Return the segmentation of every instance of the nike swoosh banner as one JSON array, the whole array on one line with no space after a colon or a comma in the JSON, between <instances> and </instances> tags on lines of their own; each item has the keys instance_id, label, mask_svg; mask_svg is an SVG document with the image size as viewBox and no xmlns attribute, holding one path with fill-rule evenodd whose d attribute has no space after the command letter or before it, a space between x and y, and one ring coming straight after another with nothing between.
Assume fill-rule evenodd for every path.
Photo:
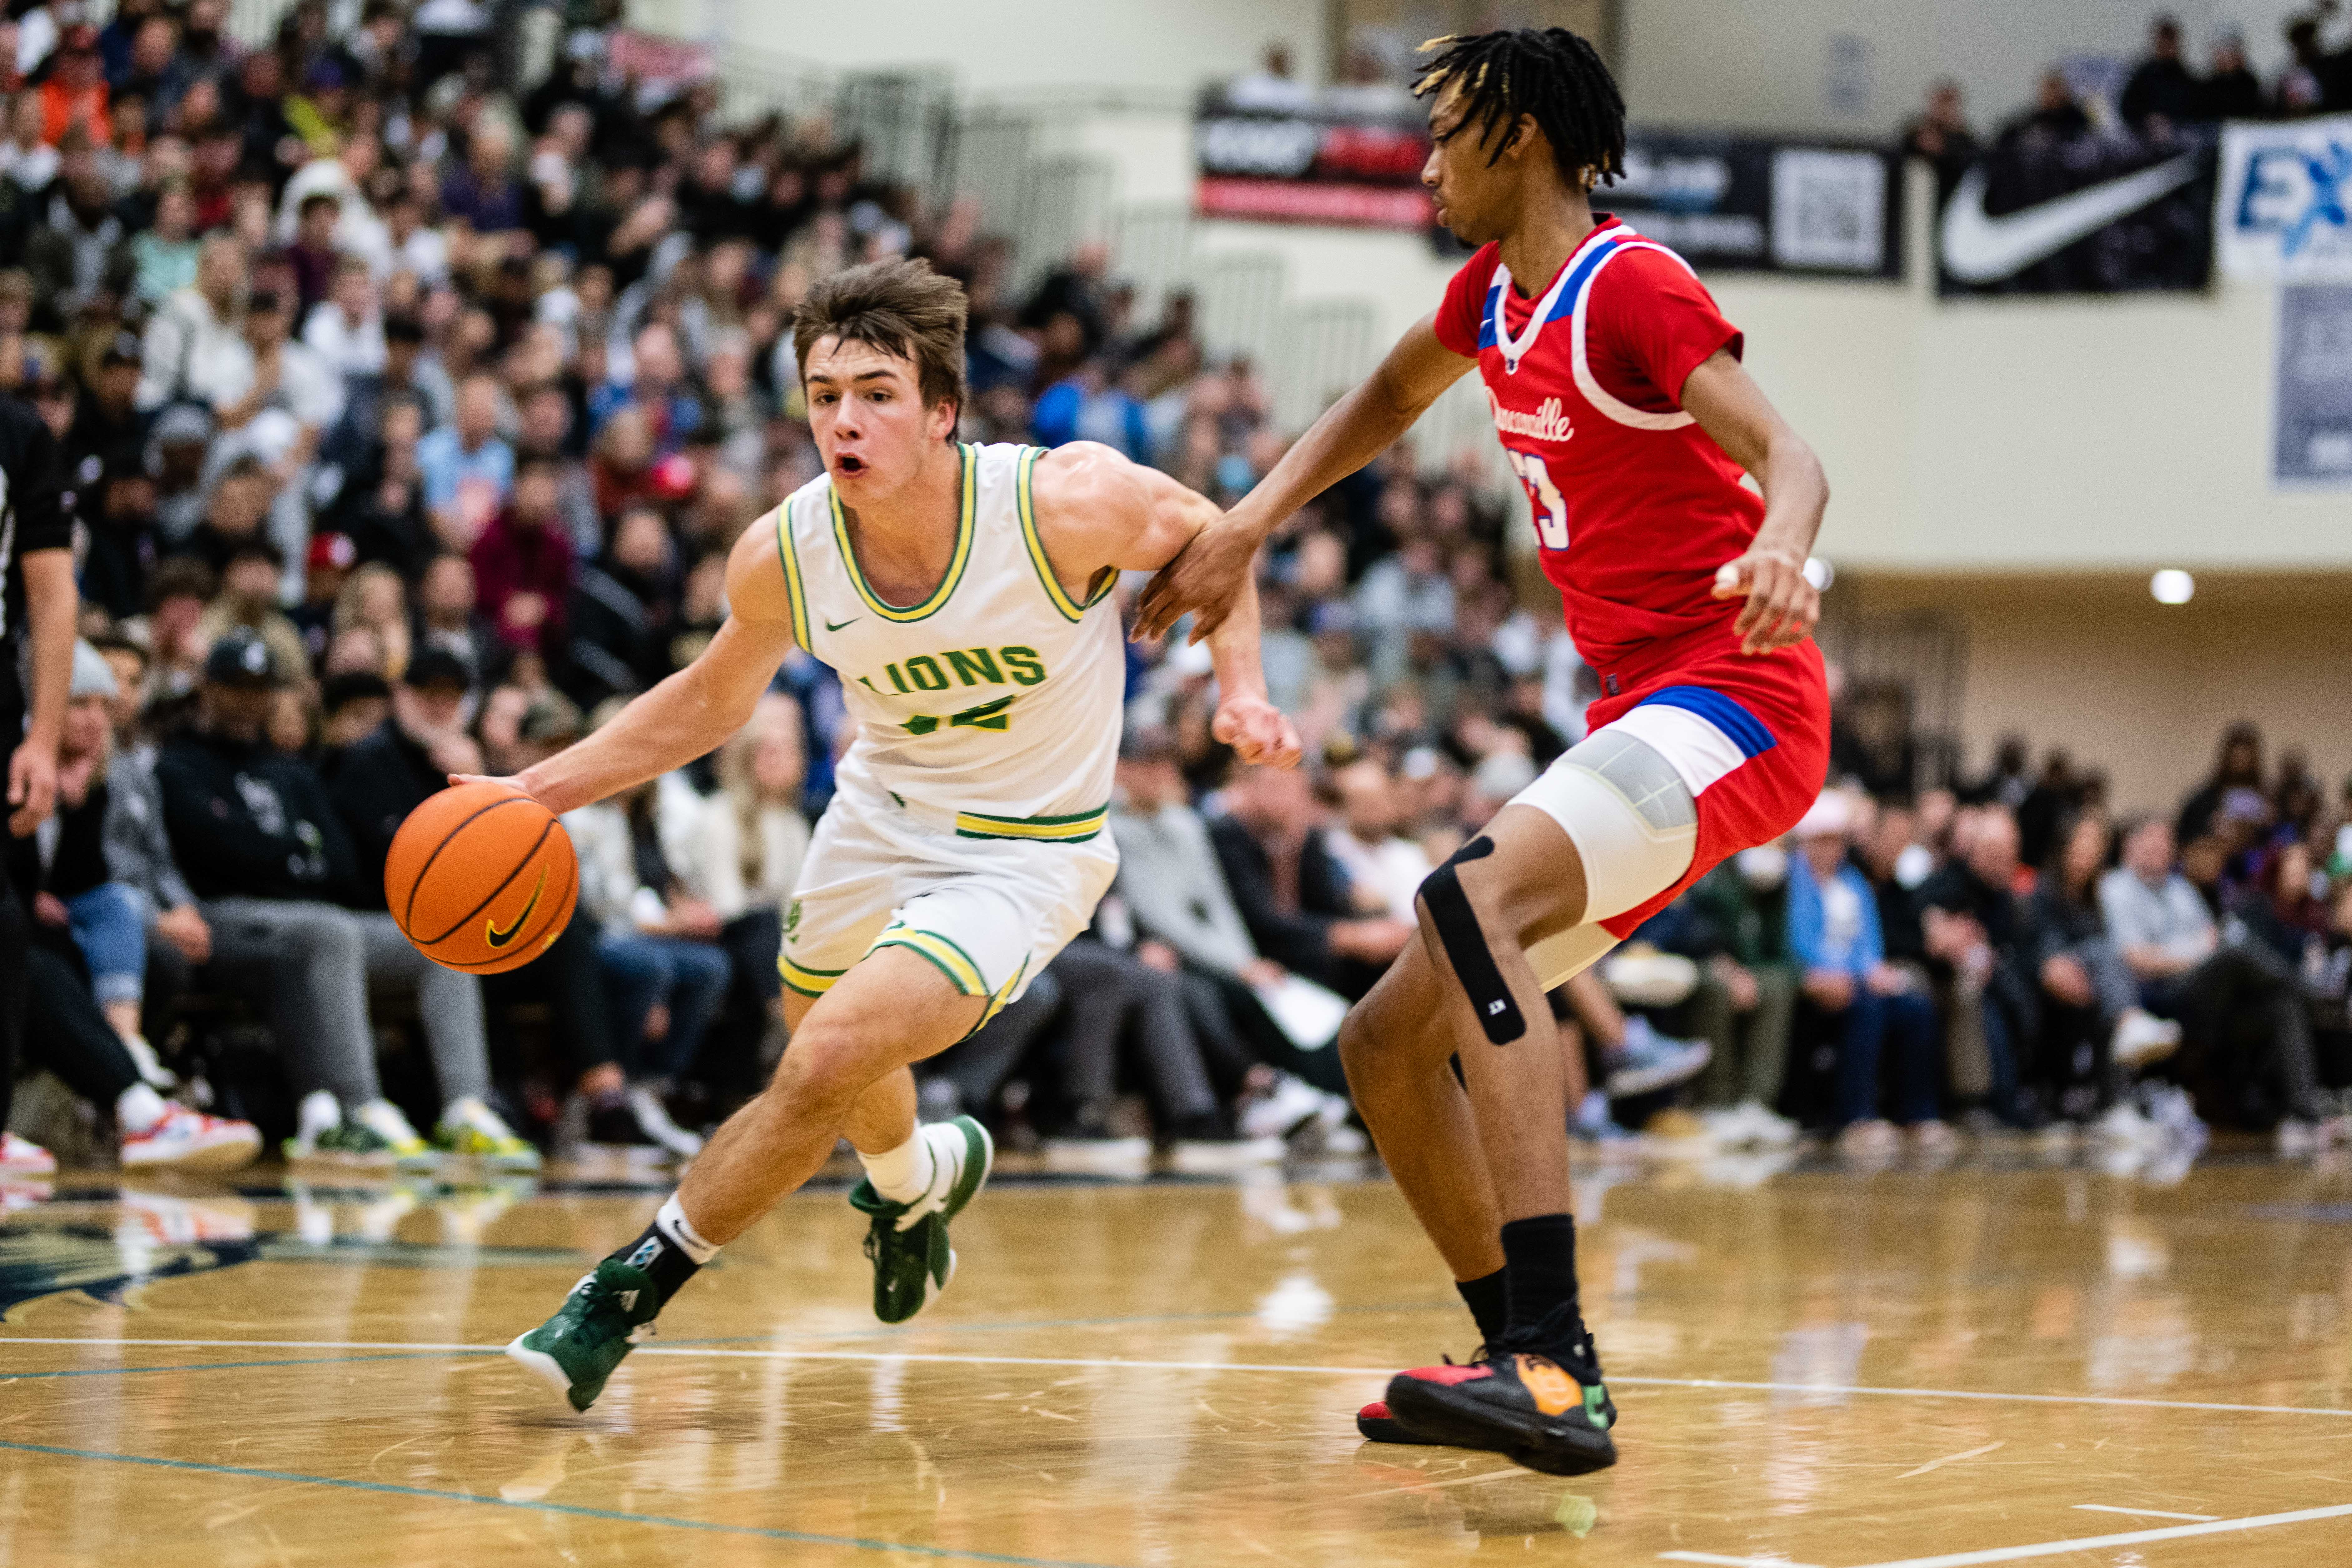
<instances>
[{"instance_id":1,"label":"nike swoosh banner","mask_svg":"<svg viewBox=\"0 0 2352 1568\"><path fill-rule=\"evenodd\" d=\"M1936 232L1940 291L1947 295L2097 293L2202 289L2212 271L2217 129L2186 125L2160 142L2089 134L2063 139L2032 130L2011 132L1953 183L1942 199Z\"/></svg>"}]
</instances>

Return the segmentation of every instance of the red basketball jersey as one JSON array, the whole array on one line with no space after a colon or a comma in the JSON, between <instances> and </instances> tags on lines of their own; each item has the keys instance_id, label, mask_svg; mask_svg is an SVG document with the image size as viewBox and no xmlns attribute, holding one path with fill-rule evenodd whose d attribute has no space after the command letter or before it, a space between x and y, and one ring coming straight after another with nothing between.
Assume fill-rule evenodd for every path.
<instances>
[{"instance_id":1,"label":"red basketball jersey","mask_svg":"<svg viewBox=\"0 0 2352 1568\"><path fill-rule=\"evenodd\" d=\"M1763 501L1742 484L1743 472L1679 405L1687 375L1719 348L1740 353L1742 340L1682 258L1605 216L1533 300L1518 291L1492 243L1479 249L1452 279L1434 321L1442 343L1478 362L1499 437L1532 502L1545 574L1563 594L1569 629L1581 655L1612 688L1612 670L1622 667L1628 686L1661 665L1708 657L1729 646L1741 601L1711 597L1716 570L1748 549L1763 521Z\"/></svg>"}]
</instances>

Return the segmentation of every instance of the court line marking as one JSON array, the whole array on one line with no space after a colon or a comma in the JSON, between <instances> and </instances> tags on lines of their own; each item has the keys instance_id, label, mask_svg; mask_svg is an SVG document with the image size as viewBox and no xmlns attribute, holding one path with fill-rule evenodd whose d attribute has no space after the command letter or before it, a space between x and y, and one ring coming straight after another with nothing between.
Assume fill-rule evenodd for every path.
<instances>
[{"instance_id":1,"label":"court line marking","mask_svg":"<svg viewBox=\"0 0 2352 1568\"><path fill-rule=\"evenodd\" d=\"M1885 1562L1866 1565L1863 1568L1980 1568L1985 1565L2139 1544L2279 1526L2352 1515L2352 1503L2099 1536Z\"/></svg>"},{"instance_id":2,"label":"court line marking","mask_svg":"<svg viewBox=\"0 0 2352 1568\"><path fill-rule=\"evenodd\" d=\"M1104 1568L1104 1564L1025 1557L1017 1555L646 1514L574 1505L247 1467L234 1466L14 1441L0 1441L0 1449L57 1457L157 1468L222 1476L321 1486L393 1495L788 1542L893 1552L932 1559L1006 1564L1020 1568Z\"/></svg>"},{"instance_id":3,"label":"court line marking","mask_svg":"<svg viewBox=\"0 0 2352 1568\"><path fill-rule=\"evenodd\" d=\"M2125 1508L2109 1505L2089 1504L2072 1505L2076 1510L2094 1511L2136 1517L2149 1517L2201 1522L2217 1521L2221 1516L2217 1516L2146 1509Z\"/></svg>"},{"instance_id":4,"label":"court line marking","mask_svg":"<svg viewBox=\"0 0 2352 1568\"><path fill-rule=\"evenodd\" d=\"M1684 1551L1673 1551L1658 1553L1661 1560L1716 1565L1725 1568L1816 1568L1813 1564L1798 1563L1780 1555L1756 1556L1731 1556Z\"/></svg>"},{"instance_id":5,"label":"court line marking","mask_svg":"<svg viewBox=\"0 0 2352 1568\"><path fill-rule=\"evenodd\" d=\"M1111 1369L1265 1373L1355 1377L1389 1377L1395 1368L1108 1358L1055 1358L885 1351L729 1349L683 1344L639 1346L636 1355L781 1360L822 1360L1028 1365ZM2352 1417L2352 1408L2264 1405L2231 1403L1816 1384L1612 1375L1607 1382L1623 1385L1881 1396L2251 1414ZM421 1342L0 1336L0 1348L28 1344L348 1350L480 1354L504 1352L504 1345Z\"/></svg>"},{"instance_id":6,"label":"court line marking","mask_svg":"<svg viewBox=\"0 0 2352 1568\"><path fill-rule=\"evenodd\" d=\"M171 1363L152 1365L60 1369L22 1373L0 1373L0 1384L20 1381L72 1377L103 1376L169 1372L231 1370L310 1365L345 1364L394 1360L446 1358L450 1352L430 1350L392 1353L195 1363Z\"/></svg>"}]
</instances>

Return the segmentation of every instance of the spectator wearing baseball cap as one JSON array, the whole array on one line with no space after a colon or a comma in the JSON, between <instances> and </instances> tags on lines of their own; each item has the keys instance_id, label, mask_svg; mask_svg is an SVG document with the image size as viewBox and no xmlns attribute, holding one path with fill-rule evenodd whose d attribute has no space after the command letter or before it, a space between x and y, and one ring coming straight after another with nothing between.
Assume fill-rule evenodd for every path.
<instances>
[{"instance_id":1,"label":"spectator wearing baseball cap","mask_svg":"<svg viewBox=\"0 0 2352 1568\"><path fill-rule=\"evenodd\" d=\"M278 607L285 557L274 541L257 535L241 541L229 552L220 580L220 590L198 624L197 635L207 642L216 642L236 627L252 630L268 645L277 669L288 682L308 681L313 666L302 633Z\"/></svg>"},{"instance_id":2,"label":"spectator wearing baseball cap","mask_svg":"<svg viewBox=\"0 0 2352 1568\"><path fill-rule=\"evenodd\" d=\"M503 1129L483 1099L489 1086L479 990L476 978L435 965L404 939L389 914L359 912L381 902L381 868L369 877L324 782L308 762L271 748L263 731L281 675L267 642L246 627L222 637L206 658L195 729L164 745L156 770L172 844L214 933L215 969L242 991L265 1000L302 1104L288 1157L372 1165L430 1166L436 1155L379 1087L368 1005L370 981L414 991L445 1104L445 1127L495 1139Z\"/></svg>"}]
</instances>

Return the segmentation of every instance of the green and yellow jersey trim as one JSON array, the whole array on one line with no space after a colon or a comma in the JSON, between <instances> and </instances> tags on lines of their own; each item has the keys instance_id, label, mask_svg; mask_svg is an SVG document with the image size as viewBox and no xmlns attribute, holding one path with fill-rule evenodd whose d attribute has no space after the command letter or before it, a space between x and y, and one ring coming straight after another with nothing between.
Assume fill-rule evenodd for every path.
<instances>
[{"instance_id":1,"label":"green and yellow jersey trim","mask_svg":"<svg viewBox=\"0 0 2352 1568\"><path fill-rule=\"evenodd\" d=\"M924 602L912 606L889 605L874 592L863 575L847 531L845 518L836 491L827 490L834 530L846 574L857 595L870 610L888 620L904 623L929 617L944 605L959 584L971 555L975 533L977 466L972 447L965 443L958 447L961 464L961 503L957 540L952 558L938 586Z\"/></svg>"},{"instance_id":2,"label":"green and yellow jersey trim","mask_svg":"<svg viewBox=\"0 0 2352 1568\"><path fill-rule=\"evenodd\" d=\"M888 946L906 947L926 959L940 970L964 996L992 996L992 992L978 966L960 946L944 936L894 922L877 938L868 952Z\"/></svg>"},{"instance_id":3,"label":"green and yellow jersey trim","mask_svg":"<svg viewBox=\"0 0 2352 1568\"><path fill-rule=\"evenodd\" d=\"M1044 547L1035 521L1033 500L1033 470L1038 459L1045 456L1045 448L1027 447L1021 453L1016 472L1017 510L1026 548L1045 592L1056 609L1070 622L1081 621L1085 612L1102 601L1117 583L1118 573L1108 566L1102 569L1091 592L1083 602L1073 601L1058 577Z\"/></svg>"},{"instance_id":4,"label":"green and yellow jersey trim","mask_svg":"<svg viewBox=\"0 0 2352 1568\"><path fill-rule=\"evenodd\" d=\"M957 837L992 839L1013 839L1069 843L1082 842L1097 836L1107 826L1108 803L1091 811L1066 816L1017 818L973 813L959 813L954 820Z\"/></svg>"},{"instance_id":5,"label":"green and yellow jersey trim","mask_svg":"<svg viewBox=\"0 0 2352 1568\"><path fill-rule=\"evenodd\" d=\"M791 531L791 504L789 500L776 510L776 526L779 553L787 588L793 635L795 644L804 650L813 648L810 639L810 622L806 607L804 586Z\"/></svg>"},{"instance_id":6,"label":"green and yellow jersey trim","mask_svg":"<svg viewBox=\"0 0 2352 1568\"><path fill-rule=\"evenodd\" d=\"M778 966L783 984L796 993L812 997L821 996L839 980L845 970L822 970L810 968L798 964L788 955L780 955Z\"/></svg>"}]
</instances>

